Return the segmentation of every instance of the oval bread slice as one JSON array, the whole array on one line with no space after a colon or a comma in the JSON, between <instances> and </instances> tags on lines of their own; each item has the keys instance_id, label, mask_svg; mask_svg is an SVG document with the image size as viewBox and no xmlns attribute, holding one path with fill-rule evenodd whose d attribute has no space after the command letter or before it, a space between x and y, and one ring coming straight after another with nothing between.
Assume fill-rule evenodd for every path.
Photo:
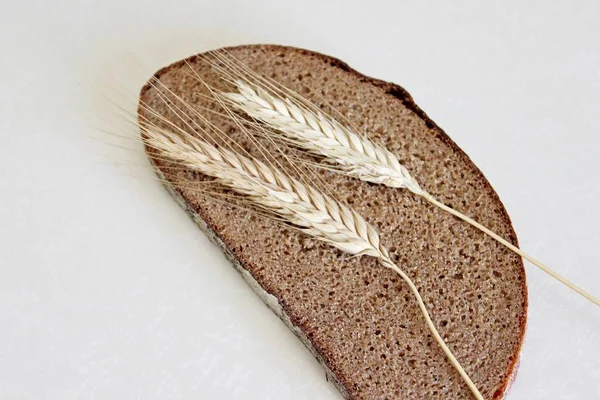
<instances>
[{"instance_id":1,"label":"oval bread slice","mask_svg":"<svg viewBox=\"0 0 600 400\"><path fill-rule=\"evenodd\" d=\"M220 247L257 294L291 328L323 365L328 375L347 399L468 399L471 394L428 331L411 293L397 275L368 257L351 258L325 244L315 241L234 205L208 197L190 185L167 184L168 189L198 224ZM394 260L414 280L442 336L486 399L503 399L515 374L526 325L527 293L525 273L521 259L475 229L404 190L370 184L327 171L320 171L331 192L355 209L379 230L383 243L391 250ZM463 151L416 105L410 95L400 86L364 76L335 58L296 48L268 45L252 45L227 48L228 55L304 96L333 116L344 115L344 121L395 152L424 189L446 204L478 220L516 245L517 238L506 210L488 181ZM230 120L202 110L202 106L216 110L220 107L199 94L209 92L193 75L190 66L211 86L226 88L215 69L195 56L159 70L154 77L247 148L253 147ZM160 100L156 86L149 83L141 90L140 101L176 122L178 117ZM153 158L159 174L168 182L205 179ZM160 124L143 106L138 114Z\"/></svg>"}]
</instances>

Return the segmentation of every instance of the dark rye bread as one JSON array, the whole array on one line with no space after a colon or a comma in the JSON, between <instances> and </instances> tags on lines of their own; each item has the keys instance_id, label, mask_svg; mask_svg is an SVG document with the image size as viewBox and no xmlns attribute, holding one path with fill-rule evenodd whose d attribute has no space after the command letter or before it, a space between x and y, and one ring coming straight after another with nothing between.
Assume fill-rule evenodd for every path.
<instances>
[{"instance_id":1,"label":"dark rye bread","mask_svg":"<svg viewBox=\"0 0 600 400\"><path fill-rule=\"evenodd\" d=\"M353 399L471 399L471 394L428 331L412 295L398 276L369 257L351 258L325 244L312 240L239 208L209 198L188 187L166 186L204 231L222 247L227 256L266 303L291 327L318 359L345 397ZM400 267L414 280L442 336L486 399L503 399L515 375L526 324L527 296L525 273L521 259L470 226L436 208L406 190L392 189L321 171L340 199L347 202L379 230L383 241ZM230 54L260 73L273 78L337 116L331 107L346 116L357 129L386 145L406 165L422 187L447 204L471 216L517 245L517 238L504 207L488 181L462 150L414 103L410 95L400 86L363 76L339 60L306 50L272 45L254 45L228 48ZM207 91L191 77L187 66L182 60L157 72L154 76L192 106L215 107L197 93ZM140 99L174 121L176 117L160 101L155 90L149 83L141 91ZM195 56L187 60L210 85L224 87L217 74ZM205 112L206 116L234 139L251 148L232 122ZM190 173L169 169L169 163L154 159L160 174L172 182ZM159 123L141 108L138 113Z\"/></svg>"}]
</instances>

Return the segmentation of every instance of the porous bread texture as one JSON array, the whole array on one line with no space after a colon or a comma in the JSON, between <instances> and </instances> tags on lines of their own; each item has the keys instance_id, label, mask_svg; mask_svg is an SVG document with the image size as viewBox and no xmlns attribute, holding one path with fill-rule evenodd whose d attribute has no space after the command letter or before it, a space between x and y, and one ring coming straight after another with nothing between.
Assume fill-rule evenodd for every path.
<instances>
[{"instance_id":1,"label":"porous bread texture","mask_svg":"<svg viewBox=\"0 0 600 400\"><path fill-rule=\"evenodd\" d=\"M382 268L375 259L367 257L352 258L323 243L310 239L236 206L212 199L189 187L171 188L203 228L212 234L256 287L262 298L276 298L280 315L303 338L329 371L345 397L353 399L452 399L471 398L470 392L432 337L409 289L393 271ZM514 375L525 331L527 300L525 273L521 259L485 235L407 191L370 184L327 171L319 172L339 199L348 203L378 229L395 262L408 273L419 289L435 323L454 354L486 399L502 399ZM341 113L358 132L365 132L397 155L424 189L446 204L464 212L516 244L517 239L508 216L496 193L471 160L416 106L406 91L399 86L365 77L338 60L314 52L282 46L255 45L229 48L228 53L255 71L272 78L299 93L336 117ZM208 92L193 76L184 61L158 71L155 77L190 105L220 109L198 94ZM229 119L203 112L207 118L260 159L262 156ZM141 91L141 100L174 122L178 118L159 100L155 88L148 84ZM194 56L187 60L206 82L218 88L225 88L216 71ZM207 179L189 172L171 169L168 162L153 160L162 173L171 183L183 179ZM160 125L158 121L140 108L140 114Z\"/></svg>"}]
</instances>

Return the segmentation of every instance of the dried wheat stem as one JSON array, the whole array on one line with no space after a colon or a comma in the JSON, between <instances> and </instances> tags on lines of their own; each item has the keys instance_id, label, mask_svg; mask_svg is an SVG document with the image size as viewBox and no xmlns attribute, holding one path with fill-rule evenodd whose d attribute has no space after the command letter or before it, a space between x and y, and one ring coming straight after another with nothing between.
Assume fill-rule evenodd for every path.
<instances>
[{"instance_id":1,"label":"dried wheat stem","mask_svg":"<svg viewBox=\"0 0 600 400\"><path fill-rule=\"evenodd\" d=\"M430 331L452 364L459 373L469 388L476 399L483 400L483 397L475 385L456 359L435 327L433 322L419 293L417 288L407 275L388 258L385 259L381 258L380 261L383 265L393 270L406 282L417 301L420 309L425 319L427 325Z\"/></svg>"},{"instance_id":2,"label":"dried wheat stem","mask_svg":"<svg viewBox=\"0 0 600 400\"><path fill-rule=\"evenodd\" d=\"M435 199L430 194L426 193L425 197L429 202L443 210L446 211L477 228L520 256L526 259L539 268L565 285L598 306L600 306L600 300L596 298L582 289L565 278L559 275L544 264L521 250L489 229L467 216L449 207Z\"/></svg>"},{"instance_id":3,"label":"dried wheat stem","mask_svg":"<svg viewBox=\"0 0 600 400\"><path fill-rule=\"evenodd\" d=\"M313 188L260 161L239 154L224 148L217 148L204 141L189 135L184 138L166 130L155 127L142 127L145 143L164 157L214 178L219 183L239 194L261 209L287 222L292 226L311 237L325 242L349 254L356 255L367 255L377 258L382 266L392 269L406 282L416 299L430 331L452 364L478 400L483 400L482 395L452 353L438 332L416 287L409 277L392 261L387 249L381 244L377 230L355 211Z\"/></svg>"},{"instance_id":4,"label":"dried wheat stem","mask_svg":"<svg viewBox=\"0 0 600 400\"><path fill-rule=\"evenodd\" d=\"M325 162L339 166L341 172L364 181L380 184L396 188L405 188L418 195L423 197L432 204L477 228L579 294L600 307L600 300L575 285L478 222L438 201L430 194L421 188L405 167L401 165L397 157L384 147L369 140L366 136L357 134L334 119L299 103L291 97L283 98L266 90L258 84L252 85L241 80L235 80L238 93L223 93L219 95L235 108L266 124L272 129L270 133L316 156L323 157Z\"/></svg>"}]
</instances>

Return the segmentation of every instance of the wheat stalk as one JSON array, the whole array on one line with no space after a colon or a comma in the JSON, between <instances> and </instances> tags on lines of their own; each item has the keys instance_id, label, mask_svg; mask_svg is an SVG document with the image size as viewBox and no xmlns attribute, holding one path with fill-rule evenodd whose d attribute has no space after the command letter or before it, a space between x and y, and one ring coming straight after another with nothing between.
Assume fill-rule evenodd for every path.
<instances>
[{"instance_id":1,"label":"wheat stalk","mask_svg":"<svg viewBox=\"0 0 600 400\"><path fill-rule=\"evenodd\" d=\"M161 157L174 160L182 165L211 177L224 186L241 195L251 203L273 216L286 222L306 235L330 244L344 252L353 255L368 255L376 258L382 266L392 269L406 282L416 299L430 331L450 361L478 400L484 399L472 381L452 353L438 332L414 283L391 259L388 251L381 243L377 230L355 211L313 188L258 160L244 156L224 148L218 148L198 138L188 135L184 138L167 130L152 126L142 126L145 144L159 153Z\"/></svg>"},{"instance_id":2,"label":"wheat stalk","mask_svg":"<svg viewBox=\"0 0 600 400\"><path fill-rule=\"evenodd\" d=\"M273 129L268 132L314 155L321 157L330 164L338 166L341 172L364 181L380 184L396 188L405 188L422 197L435 206L459 218L480 230L579 294L600 307L600 300L585 291L483 225L437 200L430 194L421 188L415 179L401 163L395 155L382 146L369 140L366 136L357 134L331 117L322 113L314 106L308 106L297 100L297 96L283 97L269 91L255 80L253 83L237 79L233 82L239 92L221 92L220 96L235 108L264 123ZM238 69L238 75L242 75Z\"/></svg>"}]
</instances>

